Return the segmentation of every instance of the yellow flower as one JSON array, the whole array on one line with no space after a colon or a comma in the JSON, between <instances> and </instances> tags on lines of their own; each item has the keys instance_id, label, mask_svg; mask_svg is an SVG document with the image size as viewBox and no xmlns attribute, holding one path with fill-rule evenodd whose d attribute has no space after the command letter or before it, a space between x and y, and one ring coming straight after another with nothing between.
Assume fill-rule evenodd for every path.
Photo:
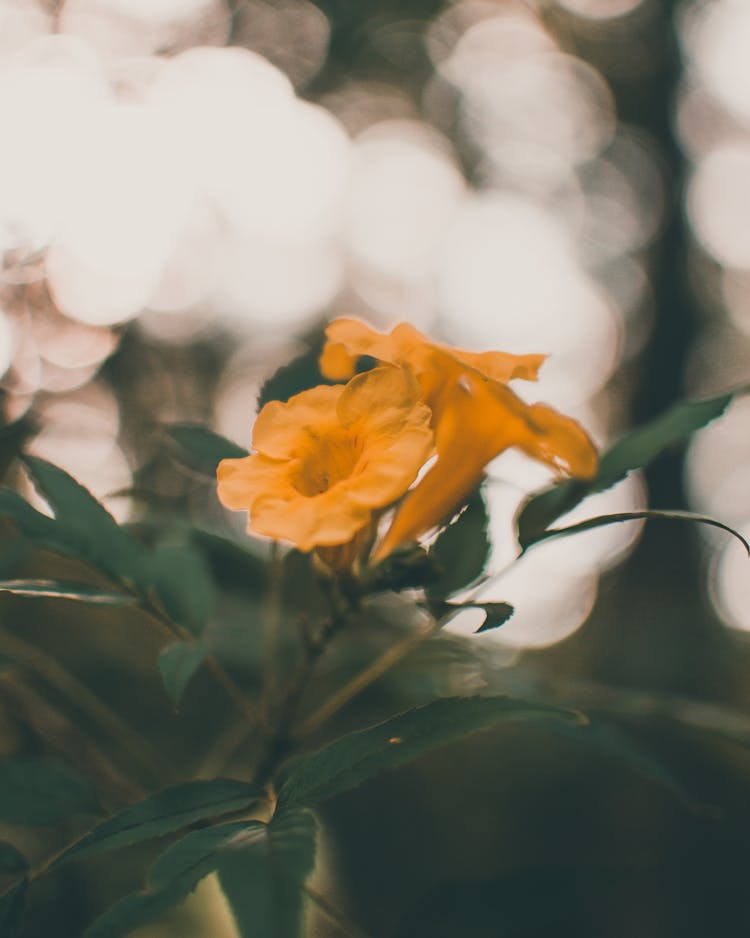
<instances>
[{"instance_id":1,"label":"yellow flower","mask_svg":"<svg viewBox=\"0 0 750 938\"><path fill-rule=\"evenodd\" d=\"M321 357L321 371L327 377L344 378L354 370L358 357L365 355L405 367L413 373L421 386L423 400L431 409L436 438L437 461L402 503L376 554L382 557L400 544L414 539L445 520L464 503L480 481L487 462L512 446L570 476L590 479L597 470L597 453L589 437L577 422L542 404L527 405L505 384L514 377L535 380L545 355L517 355L501 352L470 353L432 342L408 324L397 325L390 334L383 334L356 320L338 319L326 329L327 341Z\"/></svg>"},{"instance_id":2,"label":"yellow flower","mask_svg":"<svg viewBox=\"0 0 750 938\"><path fill-rule=\"evenodd\" d=\"M356 377L345 386L319 386L292 397L287 403L269 402L259 413L253 432L254 453L241 459L224 459L217 468L219 500L230 509L249 511L249 531L289 541L304 550L348 543L371 522L373 513L395 502L405 493L434 448L429 409L420 400L420 390L413 376L405 369L383 366Z\"/></svg>"}]
</instances>

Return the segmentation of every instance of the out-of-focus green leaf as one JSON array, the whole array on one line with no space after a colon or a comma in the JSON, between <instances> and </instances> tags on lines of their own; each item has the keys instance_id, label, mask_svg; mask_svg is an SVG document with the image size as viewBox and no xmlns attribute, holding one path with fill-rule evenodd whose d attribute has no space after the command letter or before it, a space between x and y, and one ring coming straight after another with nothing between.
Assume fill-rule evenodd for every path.
<instances>
[{"instance_id":1,"label":"out-of-focus green leaf","mask_svg":"<svg viewBox=\"0 0 750 938\"><path fill-rule=\"evenodd\" d=\"M0 492L0 516L8 517L14 522L21 532L33 542L66 552L77 552L73 546L62 537L54 520L35 509L15 491L3 488Z\"/></svg>"},{"instance_id":2,"label":"out-of-focus green leaf","mask_svg":"<svg viewBox=\"0 0 750 938\"><path fill-rule=\"evenodd\" d=\"M184 424L174 424L166 428L167 436L177 444L179 459L190 469L210 477L215 477L217 465L223 458L240 458L248 455L248 451L242 447L200 425Z\"/></svg>"},{"instance_id":3,"label":"out-of-focus green leaf","mask_svg":"<svg viewBox=\"0 0 750 938\"><path fill-rule=\"evenodd\" d=\"M482 633L499 627L506 623L513 615L515 611L514 607L510 604L505 602L493 602L489 603L478 603L472 604L477 608L482 609L485 614L485 619L483 623L476 631L476 633Z\"/></svg>"},{"instance_id":4,"label":"out-of-focus green leaf","mask_svg":"<svg viewBox=\"0 0 750 938\"><path fill-rule=\"evenodd\" d=\"M163 836L174 832L194 823L249 808L252 804L265 797L264 791L253 784L231 779L214 779L203 781L191 781L163 790L127 807L116 815L102 822L57 858L52 868L81 857Z\"/></svg>"},{"instance_id":5,"label":"out-of-focus green leaf","mask_svg":"<svg viewBox=\"0 0 750 938\"><path fill-rule=\"evenodd\" d=\"M435 582L428 585L427 592L432 599L442 599L457 591L466 587L479 577L483 571L489 554L490 546L487 531L488 518L485 504L480 492L477 492L457 519L450 524L439 536L429 553L430 558L440 572Z\"/></svg>"},{"instance_id":6,"label":"out-of-focus green leaf","mask_svg":"<svg viewBox=\"0 0 750 938\"><path fill-rule=\"evenodd\" d=\"M408 544L395 549L383 560L366 571L362 581L362 589L364 593L374 593L385 590L399 591L410 588L424 587L441 578L441 572L436 567L435 561L425 549L416 544Z\"/></svg>"},{"instance_id":7,"label":"out-of-focus green leaf","mask_svg":"<svg viewBox=\"0 0 750 938\"><path fill-rule=\"evenodd\" d=\"M429 603L429 609L435 618L451 617L465 609L479 609L484 612L485 618L481 626L475 630L475 634L481 633L492 630L501 626L511 618L515 611L514 607L510 604L505 602L475 602L453 603L441 601L434 601Z\"/></svg>"},{"instance_id":8,"label":"out-of-focus green leaf","mask_svg":"<svg viewBox=\"0 0 750 938\"><path fill-rule=\"evenodd\" d=\"M474 879L470 882L442 883L425 894L401 923L396 938L414 937L451 938L467 935L490 938L529 938L533 936L580 935L588 934L592 905L605 899L612 889L632 878L632 874L624 874L619 870L577 867L552 870L547 867L526 869L495 879Z\"/></svg>"},{"instance_id":9,"label":"out-of-focus green leaf","mask_svg":"<svg viewBox=\"0 0 750 938\"><path fill-rule=\"evenodd\" d=\"M124 580L138 582L142 574L144 552L142 547L121 528L107 511L90 493L66 472L46 461L36 457L24 456L23 460L37 488L50 504L55 514L54 539L62 538L63 542L76 550L80 556Z\"/></svg>"},{"instance_id":10,"label":"out-of-focus green leaf","mask_svg":"<svg viewBox=\"0 0 750 938\"><path fill-rule=\"evenodd\" d=\"M34 826L57 823L79 813L100 813L101 809L96 795L89 781L61 762L42 758L8 760L0 762L0 819L9 823Z\"/></svg>"},{"instance_id":11,"label":"out-of-focus green leaf","mask_svg":"<svg viewBox=\"0 0 750 938\"><path fill-rule=\"evenodd\" d=\"M34 423L25 416L17 420L7 424L0 428L0 477L4 476L9 465L22 449L25 443L35 432Z\"/></svg>"},{"instance_id":12,"label":"out-of-focus green leaf","mask_svg":"<svg viewBox=\"0 0 750 938\"><path fill-rule=\"evenodd\" d=\"M155 862L148 875L146 889L126 896L106 911L90 925L84 933L83 938L123 938L138 928L162 918L166 912L183 901L202 879L216 868L218 847L244 830L251 822L242 821L216 825L191 832L168 848Z\"/></svg>"},{"instance_id":13,"label":"out-of-focus green leaf","mask_svg":"<svg viewBox=\"0 0 750 938\"><path fill-rule=\"evenodd\" d=\"M313 806L333 796L357 786L384 771L410 762L422 754L478 731L504 723L534 720L560 720L576 723L584 719L579 713L550 705L531 703L506 697L458 697L443 699L408 711L373 727L346 735L317 752L299 757L288 764L283 774L279 795L279 804Z\"/></svg>"},{"instance_id":14,"label":"out-of-focus green leaf","mask_svg":"<svg viewBox=\"0 0 750 938\"><path fill-rule=\"evenodd\" d=\"M264 590L267 584L267 568L264 558L239 544L214 532L200 529L193 529L192 538L207 560L214 580L224 587L259 594Z\"/></svg>"},{"instance_id":15,"label":"out-of-focus green leaf","mask_svg":"<svg viewBox=\"0 0 750 938\"><path fill-rule=\"evenodd\" d=\"M11 844L0 840L0 874L11 874L24 872L29 868L29 864L25 857Z\"/></svg>"},{"instance_id":16,"label":"out-of-focus green leaf","mask_svg":"<svg viewBox=\"0 0 750 938\"><path fill-rule=\"evenodd\" d=\"M325 382L319 371L318 360L323 347L324 337L321 329L317 329L302 340L302 352L289 362L283 365L265 382L260 391L257 402L258 411L270 401L286 401L296 394ZM247 412L250 416L250 407Z\"/></svg>"},{"instance_id":17,"label":"out-of-focus green leaf","mask_svg":"<svg viewBox=\"0 0 750 938\"><path fill-rule=\"evenodd\" d=\"M604 526L635 520L661 519L682 521L705 524L716 527L729 533L738 539L750 557L750 545L740 533L728 525L715 519L688 511L676 510L661 510L653 509L602 515L560 528L548 528L541 536L537 538L537 542L554 537L578 533Z\"/></svg>"},{"instance_id":18,"label":"out-of-focus green leaf","mask_svg":"<svg viewBox=\"0 0 750 938\"><path fill-rule=\"evenodd\" d=\"M214 590L210 573L200 553L188 545L169 544L156 547L150 555L148 580L168 613L174 620L198 635L208 623L213 612Z\"/></svg>"},{"instance_id":19,"label":"out-of-focus green leaf","mask_svg":"<svg viewBox=\"0 0 750 938\"><path fill-rule=\"evenodd\" d=\"M64 599L98 605L119 606L131 605L137 602L137 598L131 595L101 590L86 585L41 579L17 579L13 580L0 580L0 593L5 592L20 596L43 598Z\"/></svg>"},{"instance_id":20,"label":"out-of-focus green leaf","mask_svg":"<svg viewBox=\"0 0 750 938\"><path fill-rule=\"evenodd\" d=\"M28 888L28 881L23 879L0 897L0 937L5 938L16 938L20 933L26 906L26 899Z\"/></svg>"},{"instance_id":21,"label":"out-of-focus green leaf","mask_svg":"<svg viewBox=\"0 0 750 938\"><path fill-rule=\"evenodd\" d=\"M164 648L159 655L158 664L163 683L166 691L174 705L178 706L190 681L207 656L208 649L204 640L173 643Z\"/></svg>"},{"instance_id":22,"label":"out-of-focus green leaf","mask_svg":"<svg viewBox=\"0 0 750 938\"><path fill-rule=\"evenodd\" d=\"M726 394L709 400L679 403L649 423L633 430L610 448L601 458L598 472L592 480L585 482L571 480L532 497L522 506L517 518L519 544L525 549L538 540L554 520L571 510L587 496L605 490L623 478L629 471L645 467L671 446L681 442L708 423L722 414L732 399L733 394Z\"/></svg>"},{"instance_id":23,"label":"out-of-focus green leaf","mask_svg":"<svg viewBox=\"0 0 750 938\"><path fill-rule=\"evenodd\" d=\"M662 757L611 721L592 717L590 724L585 727L557 724L553 727L555 734L565 736L579 744L617 761L643 777L665 788L678 798L680 802L692 811L699 813L701 809L697 800L667 762Z\"/></svg>"},{"instance_id":24,"label":"out-of-focus green leaf","mask_svg":"<svg viewBox=\"0 0 750 938\"><path fill-rule=\"evenodd\" d=\"M220 882L229 902L242 938L300 938L302 933L303 884L314 866L316 825L312 813L305 811L294 811L277 815L268 825L256 823L224 845L219 851L218 870Z\"/></svg>"}]
</instances>

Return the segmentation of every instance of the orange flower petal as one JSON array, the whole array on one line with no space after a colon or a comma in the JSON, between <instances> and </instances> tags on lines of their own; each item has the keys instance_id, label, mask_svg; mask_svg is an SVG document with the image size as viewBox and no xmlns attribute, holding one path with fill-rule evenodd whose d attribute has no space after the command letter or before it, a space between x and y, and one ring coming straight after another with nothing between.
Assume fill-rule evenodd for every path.
<instances>
[{"instance_id":1,"label":"orange flower petal","mask_svg":"<svg viewBox=\"0 0 750 938\"><path fill-rule=\"evenodd\" d=\"M442 391L436 433L437 461L415 488L407 495L377 552L380 558L400 544L417 538L446 519L463 504L480 482L487 463L506 449L517 446L534 458L579 477L588 478L595 473L597 465L596 449L580 424L544 405L527 405L503 384L485 379L475 372L455 372Z\"/></svg>"},{"instance_id":2,"label":"orange flower petal","mask_svg":"<svg viewBox=\"0 0 750 938\"><path fill-rule=\"evenodd\" d=\"M303 550L348 543L370 522L373 512L398 500L411 485L435 444L430 411L420 400L420 388L411 372L385 365L353 378L347 386L317 387L296 396L285 403L267 403L257 418L253 439L257 452L241 459L222 460L217 471L219 500L229 508L249 511L249 529L256 533L291 541Z\"/></svg>"},{"instance_id":3,"label":"orange flower petal","mask_svg":"<svg viewBox=\"0 0 750 938\"><path fill-rule=\"evenodd\" d=\"M303 551L309 551L318 546L332 546L349 542L369 521L372 513L370 507L351 500L341 491L334 488L310 499L300 495L260 495L253 504L250 521L252 531L278 539L288 540Z\"/></svg>"},{"instance_id":4,"label":"orange flower petal","mask_svg":"<svg viewBox=\"0 0 750 938\"><path fill-rule=\"evenodd\" d=\"M334 381L348 381L355 373L358 355L349 354L343 344L336 342L328 341L324 347L319 363L320 372L326 379Z\"/></svg>"},{"instance_id":5,"label":"orange flower petal","mask_svg":"<svg viewBox=\"0 0 750 938\"><path fill-rule=\"evenodd\" d=\"M275 459L287 459L299 456L301 452L309 448L310 440L303 430L307 427L319 427L324 419L328 418L332 424L336 422L336 406L344 389L342 385L329 386L321 385L291 397L287 402L271 401L262 408L255 422L252 441L254 449Z\"/></svg>"},{"instance_id":6,"label":"orange flower petal","mask_svg":"<svg viewBox=\"0 0 750 938\"><path fill-rule=\"evenodd\" d=\"M217 468L217 477L218 481L217 494L222 506L234 510L249 510L258 493L274 488L282 484L280 469L287 464L270 459L260 454L253 454L246 457L225 459L220 462Z\"/></svg>"},{"instance_id":7,"label":"orange flower petal","mask_svg":"<svg viewBox=\"0 0 750 938\"><path fill-rule=\"evenodd\" d=\"M542 404L534 404L527 409L527 420L531 431L526 439L518 444L529 456L544 462L569 475L583 479L590 479L596 474L598 466L598 456L589 436L577 422Z\"/></svg>"},{"instance_id":8,"label":"orange flower petal","mask_svg":"<svg viewBox=\"0 0 750 938\"><path fill-rule=\"evenodd\" d=\"M518 379L537 381L539 370L546 360L547 355L537 354L516 355L510 353L490 351L490 352L475 353L448 349L459 361L473 368L487 377L503 383Z\"/></svg>"}]
</instances>

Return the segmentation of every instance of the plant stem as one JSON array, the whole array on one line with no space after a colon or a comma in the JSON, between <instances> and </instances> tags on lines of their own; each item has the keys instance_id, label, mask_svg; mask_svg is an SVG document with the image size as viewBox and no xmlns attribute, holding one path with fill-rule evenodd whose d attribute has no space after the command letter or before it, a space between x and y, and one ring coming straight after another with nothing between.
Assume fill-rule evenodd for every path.
<instances>
[{"instance_id":1,"label":"plant stem","mask_svg":"<svg viewBox=\"0 0 750 938\"><path fill-rule=\"evenodd\" d=\"M260 712L244 693L239 686L213 655L208 655L205 660L206 665L245 720L253 727L264 732L266 725Z\"/></svg>"},{"instance_id":2,"label":"plant stem","mask_svg":"<svg viewBox=\"0 0 750 938\"><path fill-rule=\"evenodd\" d=\"M261 712L245 694L238 685L212 653L205 657L205 664L243 717L253 728L265 732L266 724ZM195 642L195 637L180 625L169 617L158 605L151 601L142 601L142 609L172 638L185 642Z\"/></svg>"},{"instance_id":3,"label":"plant stem","mask_svg":"<svg viewBox=\"0 0 750 938\"><path fill-rule=\"evenodd\" d=\"M439 631L446 620L441 618L427 628L413 633L387 649L371 664L335 693L297 727L293 735L296 740L310 735L342 708L352 699L384 675L387 671L420 645Z\"/></svg>"},{"instance_id":4,"label":"plant stem","mask_svg":"<svg viewBox=\"0 0 750 938\"><path fill-rule=\"evenodd\" d=\"M267 716L276 687L277 680L276 666L277 650L281 620L280 599L281 578L283 570L280 558L279 546L277 541L273 541L271 547L270 575L268 585L268 594L265 606L264 637L265 651L264 657L265 661L263 695L263 712Z\"/></svg>"}]
</instances>

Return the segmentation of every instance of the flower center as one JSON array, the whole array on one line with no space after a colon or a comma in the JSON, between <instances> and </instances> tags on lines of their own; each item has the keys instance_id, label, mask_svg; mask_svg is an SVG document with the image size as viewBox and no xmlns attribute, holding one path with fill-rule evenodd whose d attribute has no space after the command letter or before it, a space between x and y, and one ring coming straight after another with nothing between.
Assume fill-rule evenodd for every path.
<instances>
[{"instance_id":1,"label":"flower center","mask_svg":"<svg viewBox=\"0 0 750 938\"><path fill-rule=\"evenodd\" d=\"M326 492L338 483L351 477L362 453L362 444L356 435L345 432L333 433L320 436L308 427L308 432L312 444L308 452L301 460L299 466L292 479L293 486L301 494L307 497L313 497Z\"/></svg>"}]
</instances>

